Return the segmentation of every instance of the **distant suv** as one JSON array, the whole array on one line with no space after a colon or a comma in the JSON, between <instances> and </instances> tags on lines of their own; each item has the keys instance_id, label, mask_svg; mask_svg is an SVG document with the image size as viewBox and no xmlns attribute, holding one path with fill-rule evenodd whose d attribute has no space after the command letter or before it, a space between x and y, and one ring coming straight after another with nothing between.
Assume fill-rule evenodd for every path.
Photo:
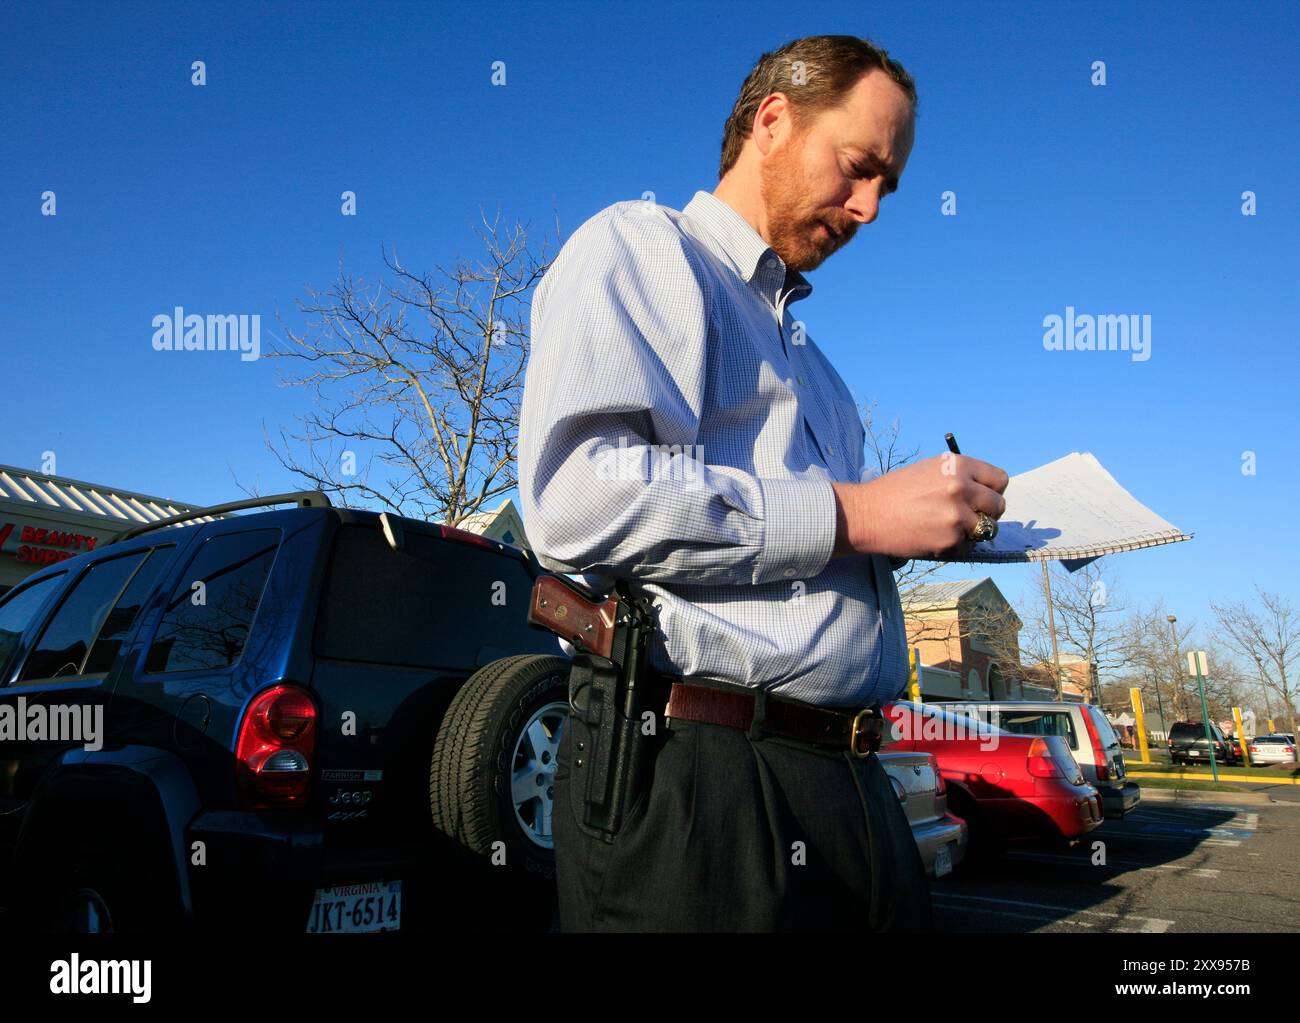
<instances>
[{"instance_id":1,"label":"distant suv","mask_svg":"<svg viewBox=\"0 0 1300 1023\"><path fill-rule=\"evenodd\" d=\"M1226 737L1214 723L1209 724L1210 741L1206 737L1206 723L1197 721L1179 721L1171 725L1167 742L1172 762L1176 764L1185 763L1210 763L1209 752L1212 744L1216 762L1232 765L1240 762L1241 755L1238 743L1230 737Z\"/></svg>"},{"instance_id":2,"label":"distant suv","mask_svg":"<svg viewBox=\"0 0 1300 1023\"><path fill-rule=\"evenodd\" d=\"M1065 740L1087 783L1095 787L1100 796L1106 818L1121 818L1138 805L1141 796L1140 787L1134 782L1127 780L1120 741L1102 711L1092 704L1048 701L958 701L958 707L973 707L982 719L989 720L1004 731L1022 735L1059 736ZM939 701L941 706L954 701Z\"/></svg>"},{"instance_id":3,"label":"distant suv","mask_svg":"<svg viewBox=\"0 0 1300 1023\"><path fill-rule=\"evenodd\" d=\"M531 906L543 928L551 916L551 778L567 709L568 658L559 656L555 636L526 625L531 588L541 570L532 555L472 533L386 514L333 508L323 494L305 493L230 503L132 529L91 552L40 570L0 598L0 903L27 926L58 931L144 931L188 926L321 932L409 929L437 916L437 926L475 929L494 910L503 916L493 927L520 925ZM298 506L248 515L233 513L288 502Z\"/></svg>"}]
</instances>

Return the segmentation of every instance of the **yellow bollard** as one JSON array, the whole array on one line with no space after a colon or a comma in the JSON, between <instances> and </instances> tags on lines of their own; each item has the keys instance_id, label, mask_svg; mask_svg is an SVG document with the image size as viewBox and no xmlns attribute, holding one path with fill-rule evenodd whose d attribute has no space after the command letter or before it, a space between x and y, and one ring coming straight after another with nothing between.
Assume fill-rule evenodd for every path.
<instances>
[{"instance_id":1,"label":"yellow bollard","mask_svg":"<svg viewBox=\"0 0 1300 1023\"><path fill-rule=\"evenodd\" d=\"M1243 760L1243 766L1249 767L1251 764L1248 747L1243 726L1240 707L1233 707L1232 712L1236 733L1236 738L1239 742Z\"/></svg>"},{"instance_id":2,"label":"yellow bollard","mask_svg":"<svg viewBox=\"0 0 1300 1023\"><path fill-rule=\"evenodd\" d=\"M1141 688L1133 687L1129 689L1135 717L1135 728L1140 746L1142 764L1151 764L1150 760L1141 693Z\"/></svg>"},{"instance_id":3,"label":"yellow bollard","mask_svg":"<svg viewBox=\"0 0 1300 1023\"><path fill-rule=\"evenodd\" d=\"M909 651L909 668L908 699L915 703L922 703L920 679L920 652L918 647Z\"/></svg>"}]
</instances>

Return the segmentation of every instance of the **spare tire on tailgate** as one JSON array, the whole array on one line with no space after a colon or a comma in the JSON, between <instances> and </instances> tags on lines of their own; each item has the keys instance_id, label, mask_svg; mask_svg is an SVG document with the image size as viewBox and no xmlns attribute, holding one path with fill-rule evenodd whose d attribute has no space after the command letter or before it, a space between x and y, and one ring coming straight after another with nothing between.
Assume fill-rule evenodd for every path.
<instances>
[{"instance_id":1,"label":"spare tire on tailgate","mask_svg":"<svg viewBox=\"0 0 1300 1023\"><path fill-rule=\"evenodd\" d=\"M551 826L556 755L568 714L569 659L560 656L520 655L493 661L469 677L452 701L436 736L430 774L431 813L435 828L472 852L488 858L504 851L506 867L514 873L519 867L546 880L554 877L553 833Z\"/></svg>"}]
</instances>

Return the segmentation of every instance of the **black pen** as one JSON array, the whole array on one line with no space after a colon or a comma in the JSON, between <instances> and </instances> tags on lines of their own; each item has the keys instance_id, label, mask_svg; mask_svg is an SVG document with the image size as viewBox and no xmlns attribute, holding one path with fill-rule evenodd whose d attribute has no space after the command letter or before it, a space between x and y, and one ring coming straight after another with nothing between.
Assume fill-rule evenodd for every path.
<instances>
[{"instance_id":1,"label":"black pen","mask_svg":"<svg viewBox=\"0 0 1300 1023\"><path fill-rule=\"evenodd\" d=\"M956 454L961 454L954 435L950 432L945 435L945 440L951 453Z\"/></svg>"}]
</instances>

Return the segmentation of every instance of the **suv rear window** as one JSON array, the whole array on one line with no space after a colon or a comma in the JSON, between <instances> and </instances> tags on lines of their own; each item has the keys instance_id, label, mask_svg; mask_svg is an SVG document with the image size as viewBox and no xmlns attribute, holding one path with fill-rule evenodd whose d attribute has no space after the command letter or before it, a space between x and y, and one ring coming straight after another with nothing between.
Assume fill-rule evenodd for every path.
<instances>
[{"instance_id":1,"label":"suv rear window","mask_svg":"<svg viewBox=\"0 0 1300 1023\"><path fill-rule=\"evenodd\" d=\"M243 652L280 539L279 529L263 529L212 537L204 542L173 591L146 658L145 671L151 673L220 669L234 664Z\"/></svg>"},{"instance_id":2,"label":"suv rear window","mask_svg":"<svg viewBox=\"0 0 1300 1023\"><path fill-rule=\"evenodd\" d=\"M500 651L499 656L537 647L526 621L533 579L519 559L411 529L405 530L403 551L393 551L376 527L348 524L338 530L315 631L315 653L325 658L420 667L473 668L485 648Z\"/></svg>"},{"instance_id":3,"label":"suv rear window","mask_svg":"<svg viewBox=\"0 0 1300 1023\"><path fill-rule=\"evenodd\" d=\"M1186 741L1205 740L1205 726L1200 723L1178 722L1172 727L1170 735L1172 739ZM1221 738L1216 725L1210 725L1210 735L1216 739Z\"/></svg>"},{"instance_id":4,"label":"suv rear window","mask_svg":"<svg viewBox=\"0 0 1300 1023\"><path fill-rule=\"evenodd\" d=\"M1036 711L999 709L997 724L1001 729L1016 734L1047 736L1051 735L1060 736L1066 739L1072 752L1079 749L1077 736L1070 711Z\"/></svg>"},{"instance_id":5,"label":"suv rear window","mask_svg":"<svg viewBox=\"0 0 1300 1023\"><path fill-rule=\"evenodd\" d=\"M1084 706L1084 712L1090 714L1103 748L1108 749L1113 746L1120 745L1119 739L1109 721L1100 709L1092 706Z\"/></svg>"}]
</instances>

